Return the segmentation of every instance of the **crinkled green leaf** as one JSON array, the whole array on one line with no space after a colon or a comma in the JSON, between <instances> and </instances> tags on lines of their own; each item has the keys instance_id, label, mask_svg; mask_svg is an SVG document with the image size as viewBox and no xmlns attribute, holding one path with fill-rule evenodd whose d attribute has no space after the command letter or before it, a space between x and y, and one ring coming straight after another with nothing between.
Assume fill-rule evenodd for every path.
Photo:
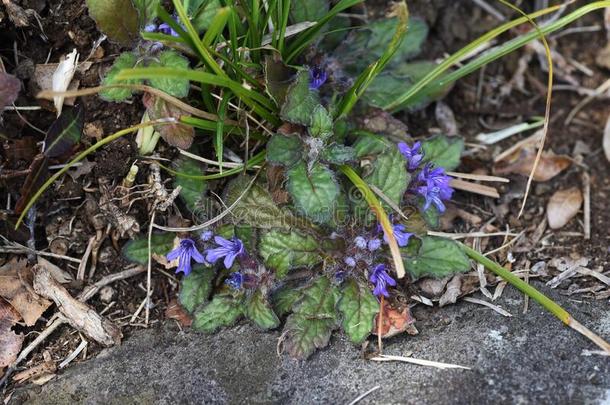
<instances>
[{"instance_id":1,"label":"crinkled green leaf","mask_svg":"<svg viewBox=\"0 0 610 405\"><path fill-rule=\"evenodd\" d=\"M157 15L157 9L160 4L160 0L132 0L133 4L138 12L139 16L139 22L140 28L144 27L148 24L154 21Z\"/></svg>"},{"instance_id":2,"label":"crinkled green leaf","mask_svg":"<svg viewBox=\"0 0 610 405\"><path fill-rule=\"evenodd\" d=\"M293 23L308 22L316 22L323 18L329 11L329 0L307 0L305 1L292 1L290 4L290 18Z\"/></svg>"},{"instance_id":3,"label":"crinkled green leaf","mask_svg":"<svg viewBox=\"0 0 610 405\"><path fill-rule=\"evenodd\" d=\"M190 80L170 77L157 77L149 79L150 85L175 97L180 98L186 97L189 92L189 81ZM149 66L154 67L164 67L184 70L189 68L189 64L188 60L175 51L170 50L159 53L158 57L159 61L152 62Z\"/></svg>"},{"instance_id":4,"label":"crinkled green leaf","mask_svg":"<svg viewBox=\"0 0 610 405\"><path fill-rule=\"evenodd\" d=\"M411 177L406 168L406 161L402 154L396 149L391 149L386 152L379 155L373 164L373 171L363 178L367 183L374 186L378 189L395 204L399 205L408 186Z\"/></svg>"},{"instance_id":5,"label":"crinkled green leaf","mask_svg":"<svg viewBox=\"0 0 610 405\"><path fill-rule=\"evenodd\" d=\"M351 147L338 144L332 144L324 149L321 154L321 158L325 161L334 164L343 164L357 159L355 149Z\"/></svg>"},{"instance_id":6,"label":"crinkled green leaf","mask_svg":"<svg viewBox=\"0 0 610 405\"><path fill-rule=\"evenodd\" d=\"M84 111L83 106L79 105L72 109L64 109L60 115L53 123L47 132L45 139L45 146L44 155L51 158L59 157L70 151L74 146L80 142L84 124Z\"/></svg>"},{"instance_id":7,"label":"crinkled green leaf","mask_svg":"<svg viewBox=\"0 0 610 405\"><path fill-rule=\"evenodd\" d=\"M294 305L301 298L303 294L301 290L297 288L290 286L284 286L273 293L272 298L272 302L273 308L276 314L281 317L291 312Z\"/></svg>"},{"instance_id":8,"label":"crinkled green leaf","mask_svg":"<svg viewBox=\"0 0 610 405\"><path fill-rule=\"evenodd\" d=\"M464 142L462 138L458 137L450 137L440 135L427 139L422 142L422 148L424 152L424 161L432 163L437 167L443 167L446 171L451 171L455 169L459 166L461 157L464 147Z\"/></svg>"},{"instance_id":9,"label":"crinkled green leaf","mask_svg":"<svg viewBox=\"0 0 610 405\"><path fill-rule=\"evenodd\" d=\"M356 344L362 343L370 333L373 326L374 317L379 311L379 303L368 286L361 286L353 279L349 279L344 284L344 288L342 289L341 298L338 304L338 308L343 316L342 327L352 342Z\"/></svg>"},{"instance_id":10,"label":"crinkled green leaf","mask_svg":"<svg viewBox=\"0 0 610 405\"><path fill-rule=\"evenodd\" d=\"M437 208L433 204L429 206L426 210L423 209L425 201L423 197L418 197L418 211L428 227L431 229L437 229L440 225L440 214Z\"/></svg>"},{"instance_id":11,"label":"crinkled green leaf","mask_svg":"<svg viewBox=\"0 0 610 405\"><path fill-rule=\"evenodd\" d=\"M420 61L411 63L405 63L387 68L373 80L361 100L371 106L380 108L398 97L435 67L436 63L425 61ZM397 110L418 110L423 108L431 102L439 99L445 96L451 87L451 83L443 84L438 80L422 89L417 96L412 98L406 103L400 106Z\"/></svg>"},{"instance_id":12,"label":"crinkled green leaf","mask_svg":"<svg viewBox=\"0 0 610 405\"><path fill-rule=\"evenodd\" d=\"M211 333L224 326L232 326L243 314L243 306L241 299L228 295L215 295L213 299L205 306L200 310L195 313L192 326L197 330L208 333Z\"/></svg>"},{"instance_id":13,"label":"crinkled green leaf","mask_svg":"<svg viewBox=\"0 0 610 405\"><path fill-rule=\"evenodd\" d=\"M271 55L267 55L264 61L264 67L266 91L270 94L279 106L283 105L286 99L286 95L295 76L296 70Z\"/></svg>"},{"instance_id":14,"label":"crinkled green leaf","mask_svg":"<svg viewBox=\"0 0 610 405\"><path fill-rule=\"evenodd\" d=\"M274 228L288 229L298 222L291 212L286 208L280 208L273 200L269 192L258 184L254 184L250 189L239 201L230 214L232 221L237 224L244 224L263 229ZM229 183L226 188L224 202L226 206L230 206L241 196L252 179L248 176L240 176Z\"/></svg>"},{"instance_id":15,"label":"crinkled green leaf","mask_svg":"<svg viewBox=\"0 0 610 405\"><path fill-rule=\"evenodd\" d=\"M319 95L316 91L312 91L309 86L309 72L305 69L298 72L296 80L290 87L286 96L286 100L281 109L281 118L286 121L303 125L309 126L311 122L311 118L314 110L320 103Z\"/></svg>"},{"instance_id":16,"label":"crinkled green leaf","mask_svg":"<svg viewBox=\"0 0 610 405\"><path fill-rule=\"evenodd\" d=\"M339 194L339 187L332 172L325 166L319 163L315 163L309 171L305 163L300 163L287 172L288 181L287 188L298 211L315 223L326 223L332 218L336 205L336 201Z\"/></svg>"},{"instance_id":17,"label":"crinkled green leaf","mask_svg":"<svg viewBox=\"0 0 610 405\"><path fill-rule=\"evenodd\" d=\"M191 23L198 32L202 32L208 29L217 12L222 6L219 0L211 0L207 1L207 4L204 4L205 0L191 0L190 6L188 12L189 15L193 16Z\"/></svg>"},{"instance_id":18,"label":"crinkled green leaf","mask_svg":"<svg viewBox=\"0 0 610 405\"><path fill-rule=\"evenodd\" d=\"M457 273L466 272L470 270L470 263L463 251L455 241L445 238L430 236L425 236L421 238L421 246L416 256L403 256L406 269L416 278L424 276L441 277Z\"/></svg>"},{"instance_id":19,"label":"crinkled green leaf","mask_svg":"<svg viewBox=\"0 0 610 405\"><path fill-rule=\"evenodd\" d=\"M271 163L288 167L292 167L301 160L303 152L303 144L298 136L287 136L276 134L268 142L266 155L267 161Z\"/></svg>"},{"instance_id":20,"label":"crinkled green leaf","mask_svg":"<svg viewBox=\"0 0 610 405\"><path fill-rule=\"evenodd\" d=\"M314 108L309 129L309 132L311 136L323 139L327 139L333 135L333 119L329 112L321 105L319 105Z\"/></svg>"},{"instance_id":21,"label":"crinkled green leaf","mask_svg":"<svg viewBox=\"0 0 610 405\"><path fill-rule=\"evenodd\" d=\"M124 45L131 45L137 38L139 31L139 19L138 12L131 0L85 0L89 10L89 14L96 23L100 31L107 35L109 39L120 43Z\"/></svg>"},{"instance_id":22,"label":"crinkled green leaf","mask_svg":"<svg viewBox=\"0 0 610 405\"><path fill-rule=\"evenodd\" d=\"M321 262L323 258L321 256L318 242L315 238L309 235L304 235L295 231L285 232L278 230L272 230L262 234L260 239L258 248L260 256L264 259L266 265L275 271L279 279L285 277L289 270L301 267L311 267Z\"/></svg>"},{"instance_id":23,"label":"crinkled green leaf","mask_svg":"<svg viewBox=\"0 0 610 405\"><path fill-rule=\"evenodd\" d=\"M183 278L181 282L181 287L179 295L179 299L180 303L190 314L207 301L212 290L212 281L215 275L214 270L201 264L194 264L191 273Z\"/></svg>"},{"instance_id":24,"label":"crinkled green leaf","mask_svg":"<svg viewBox=\"0 0 610 405\"><path fill-rule=\"evenodd\" d=\"M298 359L306 359L317 349L325 347L328 343L332 332L337 326L337 317L336 306L338 295L338 291L326 277L320 277L313 282L311 286L303 290L304 294L303 298L296 306L293 313L287 320L284 332L285 339L282 344L291 356Z\"/></svg>"},{"instance_id":25,"label":"crinkled green leaf","mask_svg":"<svg viewBox=\"0 0 610 405\"><path fill-rule=\"evenodd\" d=\"M380 136L369 134L371 135L360 135L357 140L352 147L354 148L357 157L360 158L367 156L379 154L389 149L390 148L390 144L387 140Z\"/></svg>"},{"instance_id":26,"label":"crinkled green leaf","mask_svg":"<svg viewBox=\"0 0 610 405\"><path fill-rule=\"evenodd\" d=\"M280 322L278 317L273 310L264 295L259 291L257 291L248 299L245 305L245 313L246 317L255 323L259 327L264 330L274 329L279 326Z\"/></svg>"},{"instance_id":27,"label":"crinkled green leaf","mask_svg":"<svg viewBox=\"0 0 610 405\"><path fill-rule=\"evenodd\" d=\"M125 52L118 56L115 60L111 68L106 74L102 82L102 85L120 84L141 84L142 80L137 79L123 80L116 80L115 78L119 72L123 69L133 68L137 62L137 58L136 55L130 52ZM112 88L103 90L99 93L102 98L107 101L113 101L117 102L124 101L132 95L132 90L128 88Z\"/></svg>"},{"instance_id":28,"label":"crinkled green leaf","mask_svg":"<svg viewBox=\"0 0 610 405\"><path fill-rule=\"evenodd\" d=\"M189 178L181 176L176 176L173 185L174 188L181 186L180 196L185 203L188 209L192 212L196 212L201 206L200 202L202 201L207 186L205 180ZM202 168L200 163L193 159L182 157L176 161L176 171L183 174L197 176L202 175Z\"/></svg>"},{"instance_id":29,"label":"crinkled green leaf","mask_svg":"<svg viewBox=\"0 0 610 405\"><path fill-rule=\"evenodd\" d=\"M352 32L343 44L334 52L337 59L350 74L360 74L367 66L380 58L396 32L397 18L390 19L382 19L366 24L362 29ZM416 18L410 18L408 22L408 33L401 45L396 52L390 64L404 62L420 53L422 45L428 35L428 28L423 20Z\"/></svg>"},{"instance_id":30,"label":"crinkled green leaf","mask_svg":"<svg viewBox=\"0 0 610 405\"><path fill-rule=\"evenodd\" d=\"M135 239L131 240L124 245L122 252L124 257L133 262L142 264L146 264L148 260L148 240L147 235L143 235ZM168 233L160 233L152 234L151 239L151 252L163 256L169 253L173 248L174 244L175 234L167 232Z\"/></svg>"}]
</instances>

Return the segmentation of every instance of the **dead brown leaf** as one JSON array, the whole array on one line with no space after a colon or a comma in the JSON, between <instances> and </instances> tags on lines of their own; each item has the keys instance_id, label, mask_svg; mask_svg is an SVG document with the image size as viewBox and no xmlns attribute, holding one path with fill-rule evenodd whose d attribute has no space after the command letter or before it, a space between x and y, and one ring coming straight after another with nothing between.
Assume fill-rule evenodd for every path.
<instances>
[{"instance_id":1,"label":"dead brown leaf","mask_svg":"<svg viewBox=\"0 0 610 405\"><path fill-rule=\"evenodd\" d=\"M11 329L16 322L20 319L19 313L8 303L2 299L0 299L0 376L2 376L2 370L6 367L12 364L16 360L24 339L24 335L16 334Z\"/></svg>"},{"instance_id":2,"label":"dead brown leaf","mask_svg":"<svg viewBox=\"0 0 610 405\"><path fill-rule=\"evenodd\" d=\"M610 161L610 116L608 116L608 121L606 121L606 128L604 128L604 139L602 144L604 148L604 153L606 156L606 160L607 158L609 163Z\"/></svg>"},{"instance_id":3,"label":"dead brown leaf","mask_svg":"<svg viewBox=\"0 0 610 405\"><path fill-rule=\"evenodd\" d=\"M0 268L0 297L4 298L21 316L27 326L33 326L42 314L52 303L36 294L32 288L32 272L27 263L27 259L20 259L14 258L6 264Z\"/></svg>"},{"instance_id":4,"label":"dead brown leaf","mask_svg":"<svg viewBox=\"0 0 610 405\"><path fill-rule=\"evenodd\" d=\"M441 307L446 305L455 303L460 295L461 294L462 280L462 276L458 274L454 276L448 284L445 293L441 296L439 300L439 304Z\"/></svg>"},{"instance_id":5,"label":"dead brown leaf","mask_svg":"<svg viewBox=\"0 0 610 405\"><path fill-rule=\"evenodd\" d=\"M533 168L537 153L534 145L526 145L518 150L497 165L494 169L495 174L519 174L525 176L529 176ZM542 182L547 181L556 176L571 165L572 161L567 155L557 155L550 151L544 151L542 155L533 177L533 181Z\"/></svg>"},{"instance_id":6,"label":"dead brown leaf","mask_svg":"<svg viewBox=\"0 0 610 405\"><path fill-rule=\"evenodd\" d=\"M554 193L547 205L547 216L549 227L552 229L558 229L564 226L575 216L576 216L583 202L583 197L581 192L578 188L574 187L566 190L560 190Z\"/></svg>"},{"instance_id":7,"label":"dead brown leaf","mask_svg":"<svg viewBox=\"0 0 610 405\"><path fill-rule=\"evenodd\" d=\"M414 326L415 319L413 317L408 307L400 308L394 308L391 304L384 300L382 311L383 311L381 330L382 338L389 338L405 331L410 334L416 334L418 333ZM379 313L375 317L373 334L377 335L379 330Z\"/></svg>"},{"instance_id":8,"label":"dead brown leaf","mask_svg":"<svg viewBox=\"0 0 610 405\"><path fill-rule=\"evenodd\" d=\"M179 304L177 299L174 298L169 304L165 312L165 317L168 319L173 319L177 321L182 327L187 327L191 326L193 320L185 309Z\"/></svg>"}]
</instances>

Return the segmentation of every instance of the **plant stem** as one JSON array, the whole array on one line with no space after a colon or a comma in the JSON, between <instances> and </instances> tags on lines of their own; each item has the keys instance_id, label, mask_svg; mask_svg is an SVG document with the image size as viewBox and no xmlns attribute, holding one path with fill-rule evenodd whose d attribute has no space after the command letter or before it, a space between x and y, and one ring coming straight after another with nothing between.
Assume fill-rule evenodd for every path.
<instances>
[{"instance_id":1,"label":"plant stem","mask_svg":"<svg viewBox=\"0 0 610 405\"><path fill-rule=\"evenodd\" d=\"M567 325L589 339L606 352L610 354L610 344L574 319L566 310L532 286L522 280L506 269L475 250L465 245L460 243L461 248L470 258L481 264L494 273L499 276L538 303Z\"/></svg>"}]
</instances>

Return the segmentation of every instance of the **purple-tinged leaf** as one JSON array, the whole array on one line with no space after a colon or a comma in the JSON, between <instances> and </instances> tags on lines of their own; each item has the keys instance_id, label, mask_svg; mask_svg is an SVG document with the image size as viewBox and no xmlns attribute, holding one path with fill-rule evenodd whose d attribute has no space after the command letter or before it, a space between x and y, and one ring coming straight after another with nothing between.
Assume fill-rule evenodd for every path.
<instances>
[{"instance_id":1,"label":"purple-tinged leaf","mask_svg":"<svg viewBox=\"0 0 610 405\"><path fill-rule=\"evenodd\" d=\"M21 87L21 81L14 76L4 73L0 73L0 111L15 101L17 97Z\"/></svg>"},{"instance_id":2,"label":"purple-tinged leaf","mask_svg":"<svg viewBox=\"0 0 610 405\"><path fill-rule=\"evenodd\" d=\"M50 127L45 138L45 148L44 153L46 157L53 158L59 157L70 151L74 145L80 142L84 124L84 108L80 105L70 110L65 110Z\"/></svg>"}]
</instances>

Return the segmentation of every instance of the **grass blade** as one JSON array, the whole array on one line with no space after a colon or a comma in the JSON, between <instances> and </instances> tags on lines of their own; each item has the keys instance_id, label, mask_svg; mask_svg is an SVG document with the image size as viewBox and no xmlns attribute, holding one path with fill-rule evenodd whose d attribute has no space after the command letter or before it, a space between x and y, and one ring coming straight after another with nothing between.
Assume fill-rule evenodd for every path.
<instances>
[{"instance_id":1,"label":"grass blade","mask_svg":"<svg viewBox=\"0 0 610 405\"><path fill-rule=\"evenodd\" d=\"M224 125L223 121L226 115L227 107L233 95L229 90L224 95L222 100L218 108L218 115L220 119L216 128L215 147L217 159L220 168L220 172L222 173L222 169L224 142Z\"/></svg>"}]
</instances>

